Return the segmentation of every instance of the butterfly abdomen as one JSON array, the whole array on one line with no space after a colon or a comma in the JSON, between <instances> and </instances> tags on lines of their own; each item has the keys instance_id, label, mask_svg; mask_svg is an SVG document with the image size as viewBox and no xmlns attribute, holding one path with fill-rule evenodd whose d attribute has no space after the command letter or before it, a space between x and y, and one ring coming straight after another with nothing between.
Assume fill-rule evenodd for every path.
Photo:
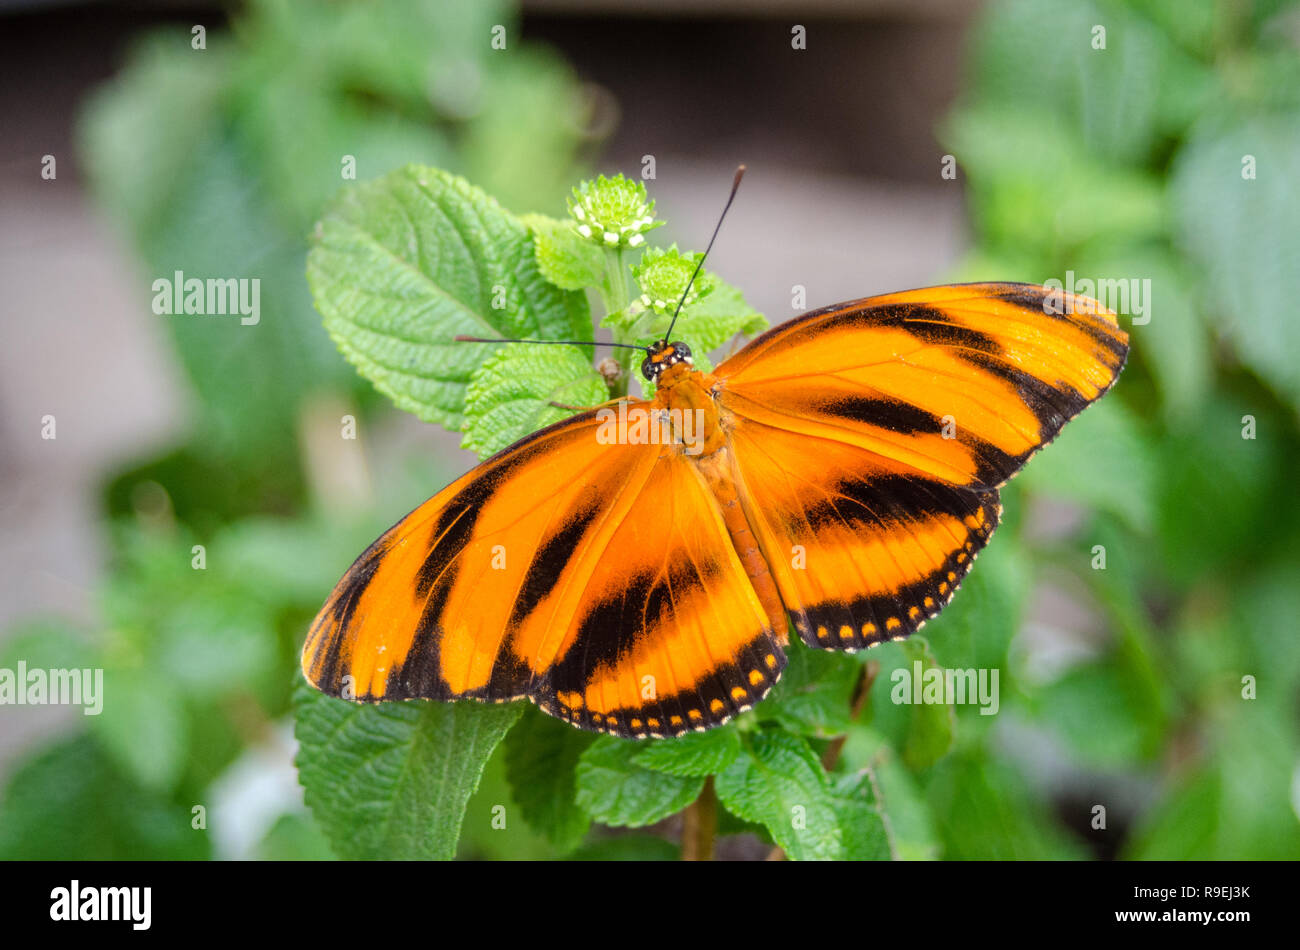
<instances>
[{"instance_id":1,"label":"butterfly abdomen","mask_svg":"<svg viewBox=\"0 0 1300 950\"><path fill-rule=\"evenodd\" d=\"M724 448L697 463L721 511L724 523L733 546L768 618L771 631L781 644L787 642L787 615L774 579L743 509L732 473L728 451Z\"/></svg>"}]
</instances>

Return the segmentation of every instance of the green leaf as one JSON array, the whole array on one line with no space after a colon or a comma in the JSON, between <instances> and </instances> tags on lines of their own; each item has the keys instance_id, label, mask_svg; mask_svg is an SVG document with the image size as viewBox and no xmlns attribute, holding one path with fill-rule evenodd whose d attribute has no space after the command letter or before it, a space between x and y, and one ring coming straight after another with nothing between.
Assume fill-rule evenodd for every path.
<instances>
[{"instance_id":1,"label":"green leaf","mask_svg":"<svg viewBox=\"0 0 1300 950\"><path fill-rule=\"evenodd\" d=\"M798 860L822 860L840 858L843 854L843 842L836 802L817 756L802 738L784 733L765 729L749 737L741 754L716 780L716 790L720 801L736 816L765 826L790 858Z\"/></svg>"},{"instance_id":2,"label":"green leaf","mask_svg":"<svg viewBox=\"0 0 1300 950\"><path fill-rule=\"evenodd\" d=\"M871 727L855 723L842 749L841 764L850 776L860 773L871 782L871 799L882 818L888 835L891 854L900 860L931 860L938 857L940 848L930 811L911 774L901 763L895 750L881 734Z\"/></svg>"},{"instance_id":3,"label":"green leaf","mask_svg":"<svg viewBox=\"0 0 1300 950\"><path fill-rule=\"evenodd\" d=\"M945 703L912 704L908 728L902 749L903 762L912 770L919 771L932 765L948 753L953 744L956 722L953 708ZM936 661L924 637L913 637L902 644L903 652L909 663L914 678L918 662L923 674L927 670L937 670L941 675L945 671Z\"/></svg>"},{"instance_id":4,"label":"green leaf","mask_svg":"<svg viewBox=\"0 0 1300 950\"><path fill-rule=\"evenodd\" d=\"M1094 259L1079 261L1074 268L1075 274L1098 278L1104 277L1134 278L1150 282L1145 314L1135 314L1132 322L1121 315L1121 323L1129 329L1132 353L1148 367L1161 394L1165 418L1175 424L1185 424L1194 419L1213 383L1212 337L1197 311L1194 284L1181 260L1168 253L1141 249L1119 252L1107 248ZM1131 366L1124 373L1133 375L1137 370Z\"/></svg>"},{"instance_id":5,"label":"green leaf","mask_svg":"<svg viewBox=\"0 0 1300 950\"><path fill-rule=\"evenodd\" d=\"M1127 242L1164 234L1165 200L1160 181L1144 171L1114 167L1076 147L1075 130L1057 112L978 106L961 109L948 118L941 135L971 182L972 213L989 243L1016 248L1036 248L1038 253L1070 261L1076 249L1092 243L1103 245L1120 238Z\"/></svg>"},{"instance_id":6,"label":"green leaf","mask_svg":"<svg viewBox=\"0 0 1300 950\"><path fill-rule=\"evenodd\" d=\"M1180 129L1201 107L1210 85L1210 72L1173 44L1166 33L1122 4L1081 1L1063 5L1053 0L1007 0L993 5L974 33L973 84L980 100L1020 107L1031 104L1063 115L1072 131L1071 146L1132 164L1147 158L1157 145L1162 131ZM1097 25L1105 27L1105 49L1095 48ZM1191 9L1180 10L1179 20L1186 18ZM1031 47L1035 55L1023 55Z\"/></svg>"},{"instance_id":7,"label":"green leaf","mask_svg":"<svg viewBox=\"0 0 1300 950\"><path fill-rule=\"evenodd\" d=\"M515 800L530 826L545 836L563 852L571 851L582 840L590 825L590 818L577 804L576 770L581 756L596 738L544 714L534 708L526 711L518 725L510 733L504 742L506 774Z\"/></svg>"},{"instance_id":8,"label":"green leaf","mask_svg":"<svg viewBox=\"0 0 1300 950\"><path fill-rule=\"evenodd\" d=\"M124 776L91 736L57 741L15 765L0 801L0 860L191 860L211 857L207 831L193 828L190 808L143 789Z\"/></svg>"},{"instance_id":9,"label":"green leaf","mask_svg":"<svg viewBox=\"0 0 1300 950\"><path fill-rule=\"evenodd\" d=\"M173 29L154 32L135 45L127 67L110 82L93 93L78 124L79 152L94 159L84 163L97 199L132 229L137 238L157 225L194 159L194 151L202 146L219 123L221 98L227 82L230 49L217 40L200 56L193 55L187 33Z\"/></svg>"},{"instance_id":10,"label":"green leaf","mask_svg":"<svg viewBox=\"0 0 1300 950\"><path fill-rule=\"evenodd\" d=\"M341 161L347 156L362 178L373 178L402 167L413 160L444 166L456 160L448 138L434 127L398 115L371 102L362 102L322 83L314 71L286 71L282 63L264 63L260 69L249 69L246 59L239 64L245 68L235 91L241 121L238 130L249 155L259 163L262 180L275 200L285 228L295 234L304 234L340 186Z\"/></svg>"},{"instance_id":11,"label":"green leaf","mask_svg":"<svg viewBox=\"0 0 1300 950\"><path fill-rule=\"evenodd\" d=\"M291 814L280 815L258 846L257 859L265 861L328 861L336 859L323 833L309 815Z\"/></svg>"},{"instance_id":12,"label":"green leaf","mask_svg":"<svg viewBox=\"0 0 1300 950\"><path fill-rule=\"evenodd\" d=\"M775 721L793 732L814 737L827 737L839 735L846 731L851 721L851 704L854 688L862 672L861 664L837 652L812 649L793 641L787 649L788 665L770 695L756 706L755 715L763 721Z\"/></svg>"},{"instance_id":13,"label":"green leaf","mask_svg":"<svg viewBox=\"0 0 1300 950\"><path fill-rule=\"evenodd\" d=\"M466 120L459 143L464 168L473 170L481 187L508 208L520 211L561 210L562 199L580 170L575 166L575 154L583 145L590 119L579 78L558 52L545 47L517 45L504 55L479 40L490 30L476 27L472 39L454 45L455 57L463 58L467 49L482 50L484 66L470 74L484 78L483 100L486 105ZM449 87L454 89L474 85L464 81L464 69L449 56ZM517 4L509 4L509 10L492 13L488 24L508 24ZM444 20L447 4L437 4L437 16Z\"/></svg>"},{"instance_id":14,"label":"green leaf","mask_svg":"<svg viewBox=\"0 0 1300 950\"><path fill-rule=\"evenodd\" d=\"M983 749L962 749L936 764L925 790L943 841L945 859L1012 860L1051 860L1083 858L1085 851L1081 844L1062 829L1052 815L1049 804L1033 791L1023 776L1004 763L994 759Z\"/></svg>"},{"instance_id":15,"label":"green leaf","mask_svg":"<svg viewBox=\"0 0 1300 950\"><path fill-rule=\"evenodd\" d=\"M552 402L585 408L609 400L609 390L604 380L593 368L589 348L552 347L511 344L493 353L472 375L465 393L465 409L462 447L476 451L481 458L487 458L521 438L545 426L573 415L573 411L552 406Z\"/></svg>"},{"instance_id":16,"label":"green leaf","mask_svg":"<svg viewBox=\"0 0 1300 950\"><path fill-rule=\"evenodd\" d=\"M482 191L443 170L413 165L346 191L316 226L308 259L308 280L327 329L347 359L401 408L455 430L463 427L464 399L472 374L484 359L483 344L454 343L456 334L544 339L583 339L591 335L590 313L584 294L556 289L539 271L527 228Z\"/></svg>"},{"instance_id":17,"label":"green leaf","mask_svg":"<svg viewBox=\"0 0 1300 950\"><path fill-rule=\"evenodd\" d=\"M1082 763L1105 769L1140 765L1147 739L1146 718L1147 709L1141 702L1141 696L1113 665L1093 663L1075 667L1035 693L1033 705L1039 720L1057 731L1067 742Z\"/></svg>"},{"instance_id":18,"label":"green leaf","mask_svg":"<svg viewBox=\"0 0 1300 950\"><path fill-rule=\"evenodd\" d=\"M734 760L741 748L739 736L734 728L720 727L701 733L689 733L677 738L650 741L635 757L636 765L675 776L708 776L722 771Z\"/></svg>"},{"instance_id":19,"label":"green leaf","mask_svg":"<svg viewBox=\"0 0 1300 950\"><path fill-rule=\"evenodd\" d=\"M1057 440L1037 454L1026 467L1021 477L1022 487L1046 495L1075 501L1096 509L1115 513L1140 532L1150 531L1155 521L1156 468L1148 437L1132 412L1112 394L1087 410L1067 425Z\"/></svg>"},{"instance_id":20,"label":"green leaf","mask_svg":"<svg viewBox=\"0 0 1300 950\"><path fill-rule=\"evenodd\" d=\"M238 600L227 591L213 591L189 602L184 612L177 611L160 620L155 661L160 672L171 682L182 688L190 699L208 699L228 693L235 683L248 688L263 682L269 670L277 674L277 643L268 634L275 626L262 605Z\"/></svg>"},{"instance_id":21,"label":"green leaf","mask_svg":"<svg viewBox=\"0 0 1300 950\"><path fill-rule=\"evenodd\" d=\"M298 406L308 393L331 388L343 391L356 387L357 378L321 330L302 276L304 242L297 233L286 233L276 220L268 196L251 179L243 157L231 139L214 133L187 150L181 172L176 178L150 178L151 189L166 179L169 185L167 201L155 215L130 221L146 275L139 290L155 302L172 300L178 271L183 281L208 278L246 280L245 313L228 299L224 314L202 315L165 312L151 318L170 334L194 391L192 401L198 426L196 445L207 459L219 458L222 468L259 486L262 476L274 484L286 480L282 470L297 465L296 436ZM142 143L134 140L114 146L130 150L121 162L137 162ZM105 177L96 189L98 194L115 190L122 182ZM162 292L153 290L152 281L167 280Z\"/></svg>"},{"instance_id":22,"label":"green leaf","mask_svg":"<svg viewBox=\"0 0 1300 950\"><path fill-rule=\"evenodd\" d=\"M68 623L56 617L33 617L6 629L5 640L0 646L0 669L14 670L20 660L30 669L93 669L103 665L99 651L94 647Z\"/></svg>"},{"instance_id":23,"label":"green leaf","mask_svg":"<svg viewBox=\"0 0 1300 950\"><path fill-rule=\"evenodd\" d=\"M1300 616L1300 587L1294 583L1294 572L1297 559L1294 552L1290 558L1263 565L1252 564L1251 575L1242 586L1233 605L1232 627L1250 649L1251 660L1261 666L1265 665L1280 682L1281 691L1294 693L1300 686L1300 637L1276 637L1276 631L1287 629L1293 618Z\"/></svg>"},{"instance_id":24,"label":"green leaf","mask_svg":"<svg viewBox=\"0 0 1300 950\"><path fill-rule=\"evenodd\" d=\"M456 853L457 860L550 860L557 856L557 849L526 820L507 777L506 756L506 742L502 741L496 748L484 767L477 789L467 803ZM530 706L524 705L525 714Z\"/></svg>"},{"instance_id":25,"label":"green leaf","mask_svg":"<svg viewBox=\"0 0 1300 950\"><path fill-rule=\"evenodd\" d=\"M1290 698L1263 696L1247 701L1236 692L1228 694L1211 713L1205 739L1208 746L1205 762L1189 775L1180 777L1162 800L1156 801L1138 823L1127 858L1169 860L1294 860L1300 856L1300 828L1295 805L1295 753L1297 738Z\"/></svg>"},{"instance_id":26,"label":"green leaf","mask_svg":"<svg viewBox=\"0 0 1300 950\"><path fill-rule=\"evenodd\" d=\"M142 666L129 668L111 667L105 670L103 712L91 718L92 728L120 769L143 787L158 792L170 790L180 777L190 750L190 743L183 697L172 680L151 667Z\"/></svg>"},{"instance_id":27,"label":"green leaf","mask_svg":"<svg viewBox=\"0 0 1300 950\"><path fill-rule=\"evenodd\" d=\"M327 697L302 683L295 696L296 734L299 744L297 763L307 802L339 857L347 859L449 859L454 855L467 802L492 751L522 712L522 704L486 705L469 702L412 702L363 705Z\"/></svg>"},{"instance_id":28,"label":"green leaf","mask_svg":"<svg viewBox=\"0 0 1300 950\"><path fill-rule=\"evenodd\" d=\"M1183 780L1167 794L1158 807L1150 810L1132 836L1125 857L1136 860L1206 860L1216 854L1216 840L1221 809L1221 778L1212 770L1205 770Z\"/></svg>"},{"instance_id":29,"label":"green leaf","mask_svg":"<svg viewBox=\"0 0 1300 950\"><path fill-rule=\"evenodd\" d=\"M608 825L638 827L655 823L687 806L699 796L704 784L703 777L674 776L641 767L635 760L645 747L643 743L603 735L583 753L577 769L578 803L596 820Z\"/></svg>"},{"instance_id":30,"label":"green leaf","mask_svg":"<svg viewBox=\"0 0 1300 950\"><path fill-rule=\"evenodd\" d=\"M842 858L846 860L890 860L893 856L888 830L876 796L871 777L865 772L842 776L833 784L835 808L839 818L842 843Z\"/></svg>"},{"instance_id":31,"label":"green leaf","mask_svg":"<svg viewBox=\"0 0 1300 950\"><path fill-rule=\"evenodd\" d=\"M1294 303L1300 296L1300 268L1293 266L1300 257L1300 194L1294 184L1300 176L1300 114L1242 121L1225 128L1200 131L1179 154L1170 186L1183 245L1203 274L1215 308L1216 324L1234 345L1242 360L1295 406L1300 406L1300 321L1294 319ZM1247 156L1254 160L1254 178L1244 177Z\"/></svg>"},{"instance_id":32,"label":"green leaf","mask_svg":"<svg viewBox=\"0 0 1300 950\"><path fill-rule=\"evenodd\" d=\"M1018 628L1029 578L1028 564L1013 536L999 533L979 556L978 563L962 582L952 601L925 629L925 636L938 663L945 667L962 669L1005 668L1008 649L1014 633ZM887 677L883 671L877 682L877 690ZM1001 532L1013 530L1004 526Z\"/></svg>"},{"instance_id":33,"label":"green leaf","mask_svg":"<svg viewBox=\"0 0 1300 950\"><path fill-rule=\"evenodd\" d=\"M1164 574L1185 585L1194 585L1239 559L1255 560L1262 541L1280 522L1277 505L1289 487L1273 486L1284 466L1281 420L1262 413L1256 405L1225 394L1206 405L1193 426L1183 431L1166 432L1161 449L1157 541L1161 554L1158 565ZM1256 438L1243 438L1244 416L1256 416ZM1282 475L1289 486L1291 475Z\"/></svg>"},{"instance_id":34,"label":"green leaf","mask_svg":"<svg viewBox=\"0 0 1300 950\"><path fill-rule=\"evenodd\" d=\"M530 213L521 219L533 235L537 262L543 276L554 285L566 290L577 290L599 287L602 281L606 257L601 249L575 232L570 222Z\"/></svg>"}]
</instances>

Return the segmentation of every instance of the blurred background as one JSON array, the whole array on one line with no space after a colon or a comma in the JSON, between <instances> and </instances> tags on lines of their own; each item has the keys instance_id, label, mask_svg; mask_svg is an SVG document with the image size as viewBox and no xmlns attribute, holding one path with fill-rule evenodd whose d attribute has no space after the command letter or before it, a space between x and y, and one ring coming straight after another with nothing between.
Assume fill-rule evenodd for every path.
<instances>
[{"instance_id":1,"label":"blurred background","mask_svg":"<svg viewBox=\"0 0 1300 950\"><path fill-rule=\"evenodd\" d=\"M0 858L330 858L329 847L301 805L288 709L304 627L352 558L390 523L473 463L456 436L395 411L338 356L313 309L303 274L307 235L352 155L362 181L412 160L456 170L518 212L561 212L569 186L594 171L636 173L654 156L653 196L670 241L703 246L738 162L750 172L709 264L776 324L793 316L793 288L806 287L806 307L950 280L1124 279L1149 289L1117 391L1080 419L1007 490L1007 519L966 591L970 664L1003 670L1001 714L960 717L955 748L935 763L901 760L917 857L1300 858L1300 535L1294 478L1300 459L1300 5L1282 0L923 0L594 0L327 2L254 0L242 5L10 3L0 6L3 138L0 142L0 668L102 667L111 701L93 718L72 707L0 707ZM151 283L174 273L260 277L261 323L155 315ZM465 823L464 857L546 857L549 846L524 828L494 834L476 814L510 795L495 759ZM359 419L356 441L338 439L343 414ZM507 26L507 49L489 46L496 24Z\"/></svg>"}]
</instances>

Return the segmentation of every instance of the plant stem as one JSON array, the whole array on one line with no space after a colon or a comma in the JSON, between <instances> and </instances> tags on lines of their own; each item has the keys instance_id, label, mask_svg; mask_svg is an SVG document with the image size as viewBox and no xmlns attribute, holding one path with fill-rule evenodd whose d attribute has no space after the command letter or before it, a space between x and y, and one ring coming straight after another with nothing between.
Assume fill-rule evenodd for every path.
<instances>
[{"instance_id":1,"label":"plant stem","mask_svg":"<svg viewBox=\"0 0 1300 950\"><path fill-rule=\"evenodd\" d=\"M628 270L624 260L623 247L605 250L605 281L601 291L606 316L626 309L630 303L630 287ZM621 371L618 381L611 387L611 396L615 398L627 395L633 364L634 351L619 348L615 350L614 357L619 363ZM614 331L614 341L621 343L633 342L629 339L624 339L620 332Z\"/></svg>"},{"instance_id":2,"label":"plant stem","mask_svg":"<svg viewBox=\"0 0 1300 950\"><path fill-rule=\"evenodd\" d=\"M699 797L683 812L682 845L681 857L685 861L713 860L714 842L716 831L717 809L717 799L712 776L708 776Z\"/></svg>"},{"instance_id":3,"label":"plant stem","mask_svg":"<svg viewBox=\"0 0 1300 950\"><path fill-rule=\"evenodd\" d=\"M623 249L606 249L606 273L608 277L609 295L606 301L607 315L624 309L630 301L629 296L628 274L623 259Z\"/></svg>"}]
</instances>

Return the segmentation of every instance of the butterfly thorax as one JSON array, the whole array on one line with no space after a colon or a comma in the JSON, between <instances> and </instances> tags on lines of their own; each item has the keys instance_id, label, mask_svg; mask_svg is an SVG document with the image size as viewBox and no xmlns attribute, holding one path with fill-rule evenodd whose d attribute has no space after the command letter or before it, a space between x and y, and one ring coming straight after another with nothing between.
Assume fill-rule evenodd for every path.
<instances>
[{"instance_id":1,"label":"butterfly thorax","mask_svg":"<svg viewBox=\"0 0 1300 950\"><path fill-rule=\"evenodd\" d=\"M697 458L710 457L725 445L725 435L719 423L718 407L713 395L717 382L715 378L696 369L686 361L666 368L660 375L654 401L657 407L679 413L681 418L690 413L690 429L692 436L691 455Z\"/></svg>"}]
</instances>

